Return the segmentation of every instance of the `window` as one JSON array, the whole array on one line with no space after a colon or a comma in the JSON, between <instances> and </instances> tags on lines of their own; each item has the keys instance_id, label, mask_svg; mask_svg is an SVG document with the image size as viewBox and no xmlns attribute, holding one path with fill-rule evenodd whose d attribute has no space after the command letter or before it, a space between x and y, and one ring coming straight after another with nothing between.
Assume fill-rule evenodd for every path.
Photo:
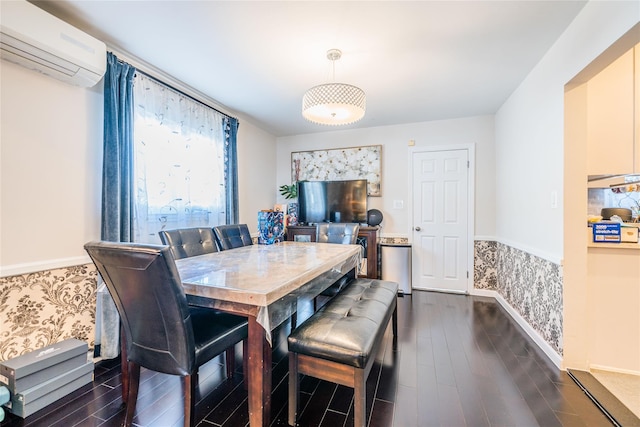
<instances>
[{"instance_id":1,"label":"window","mask_svg":"<svg viewBox=\"0 0 640 427\"><path fill-rule=\"evenodd\" d=\"M133 216L134 242L159 243L158 230L195 227L212 227L226 222L225 146L224 115L170 88L141 73L136 73L134 81Z\"/></svg>"}]
</instances>

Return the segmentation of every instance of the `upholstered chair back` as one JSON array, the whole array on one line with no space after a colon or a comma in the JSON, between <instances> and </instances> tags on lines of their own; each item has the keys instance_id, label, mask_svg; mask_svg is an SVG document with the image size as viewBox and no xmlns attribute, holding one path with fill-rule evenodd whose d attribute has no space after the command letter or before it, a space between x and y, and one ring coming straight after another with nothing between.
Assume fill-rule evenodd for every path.
<instances>
[{"instance_id":1,"label":"upholstered chair back","mask_svg":"<svg viewBox=\"0 0 640 427\"><path fill-rule=\"evenodd\" d=\"M94 262L112 297L120 315L124 330L128 359L140 365L156 371L183 376L188 375L193 371L195 362L194 339L189 310L177 269L169 248L164 246L129 243L94 242L86 244L85 248Z\"/></svg>"},{"instance_id":2,"label":"upholstered chair back","mask_svg":"<svg viewBox=\"0 0 640 427\"><path fill-rule=\"evenodd\" d=\"M253 243L247 224L230 224L228 225L221 225L213 228L217 243L220 250L227 250L245 246L252 245Z\"/></svg>"},{"instance_id":3,"label":"upholstered chair back","mask_svg":"<svg viewBox=\"0 0 640 427\"><path fill-rule=\"evenodd\" d=\"M317 225L317 229L316 241L322 243L352 244L356 244L359 230L359 224L349 223L321 223Z\"/></svg>"},{"instance_id":4,"label":"upholstered chair back","mask_svg":"<svg viewBox=\"0 0 640 427\"><path fill-rule=\"evenodd\" d=\"M218 251L213 230L210 228L184 228L186 229L165 230L159 231L159 236L162 243L169 246L174 258L179 259Z\"/></svg>"}]
</instances>

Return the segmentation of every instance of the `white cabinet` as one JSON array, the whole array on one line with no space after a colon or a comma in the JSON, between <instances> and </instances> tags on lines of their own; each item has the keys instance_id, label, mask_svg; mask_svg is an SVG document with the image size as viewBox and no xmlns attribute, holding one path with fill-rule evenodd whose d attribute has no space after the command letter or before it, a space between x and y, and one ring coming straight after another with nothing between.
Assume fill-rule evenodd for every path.
<instances>
[{"instance_id":1,"label":"white cabinet","mask_svg":"<svg viewBox=\"0 0 640 427\"><path fill-rule=\"evenodd\" d=\"M640 173L640 44L635 46L635 65L634 69L635 73L634 79L635 83L635 126L634 165L634 173Z\"/></svg>"},{"instance_id":2,"label":"white cabinet","mask_svg":"<svg viewBox=\"0 0 640 427\"><path fill-rule=\"evenodd\" d=\"M640 253L633 249L597 248L589 247L587 258L587 269L588 273L586 294L589 295L587 311L591 323L589 327L590 346L589 353L589 362L592 367L607 367L614 368L620 372L640 372L640 288L637 283L640 272Z\"/></svg>"},{"instance_id":3,"label":"white cabinet","mask_svg":"<svg viewBox=\"0 0 640 427\"><path fill-rule=\"evenodd\" d=\"M614 174L624 174L634 172L634 160L638 151L635 147L634 126L638 126L638 120L634 120L634 104L640 97L636 95L634 100L634 49L631 49L587 82L587 154L588 164L587 169L589 175ZM636 169L640 166L640 162L635 161Z\"/></svg>"}]
</instances>

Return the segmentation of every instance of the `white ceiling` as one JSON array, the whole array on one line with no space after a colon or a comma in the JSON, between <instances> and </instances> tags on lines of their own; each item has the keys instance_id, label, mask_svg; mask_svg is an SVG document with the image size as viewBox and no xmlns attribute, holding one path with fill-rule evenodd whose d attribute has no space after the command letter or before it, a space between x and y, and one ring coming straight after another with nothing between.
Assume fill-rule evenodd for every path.
<instances>
[{"instance_id":1,"label":"white ceiling","mask_svg":"<svg viewBox=\"0 0 640 427\"><path fill-rule=\"evenodd\" d=\"M367 93L367 111L364 119L345 128L355 128L408 123L495 113L584 6L585 1L283 1L160 1L46 0L33 3L104 41L109 45L132 54L212 98L233 113L249 117L252 122L277 136L319 132L334 129L307 122L301 115L301 98L308 88L332 80L330 63L326 57L326 50L337 47L343 51L342 59L336 63L335 80L361 87Z\"/></svg>"}]
</instances>

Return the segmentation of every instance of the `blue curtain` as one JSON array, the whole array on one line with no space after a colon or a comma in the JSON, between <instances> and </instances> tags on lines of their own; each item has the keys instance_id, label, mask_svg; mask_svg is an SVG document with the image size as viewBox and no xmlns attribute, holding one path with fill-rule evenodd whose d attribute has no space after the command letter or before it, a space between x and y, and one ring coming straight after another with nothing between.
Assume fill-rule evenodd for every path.
<instances>
[{"instance_id":1,"label":"blue curtain","mask_svg":"<svg viewBox=\"0 0 640 427\"><path fill-rule=\"evenodd\" d=\"M133 123L133 78L136 70L132 65L118 61L116 56L111 53L107 53L107 68L104 78L104 123L102 199L102 227L101 238L108 241L123 242L128 242L132 240L133 230L132 211L133 201L132 197Z\"/></svg>"},{"instance_id":2,"label":"blue curtain","mask_svg":"<svg viewBox=\"0 0 640 427\"><path fill-rule=\"evenodd\" d=\"M106 241L127 242L134 241L134 158L134 76L137 70L132 66L119 60L111 53L107 53L107 69L104 78L104 126L102 208L102 223L101 238ZM238 223L238 213L237 131L239 126L236 118L224 117L223 122L225 145L224 155L225 165L226 204L225 214L227 223ZM100 355L107 359L116 357L119 353L119 342L120 320L114 303L103 283L98 290L98 310L100 329Z\"/></svg>"},{"instance_id":3,"label":"blue curtain","mask_svg":"<svg viewBox=\"0 0 640 427\"><path fill-rule=\"evenodd\" d=\"M121 62L111 53L107 53L107 67L104 79L104 117L102 203L102 224L101 237L103 241L128 242L132 240L133 232L132 198L133 178L132 165L133 149L133 79L136 69L129 64ZM107 359L116 357L119 353L119 317L113 300L103 284L98 288L98 300L100 332L100 355Z\"/></svg>"},{"instance_id":4,"label":"blue curtain","mask_svg":"<svg viewBox=\"0 0 640 427\"><path fill-rule=\"evenodd\" d=\"M225 133L225 183L227 199L226 208L226 220L227 224L237 224L239 220L238 209L238 184L237 161L237 135L239 124L237 119L232 117L225 117L223 121Z\"/></svg>"}]
</instances>

